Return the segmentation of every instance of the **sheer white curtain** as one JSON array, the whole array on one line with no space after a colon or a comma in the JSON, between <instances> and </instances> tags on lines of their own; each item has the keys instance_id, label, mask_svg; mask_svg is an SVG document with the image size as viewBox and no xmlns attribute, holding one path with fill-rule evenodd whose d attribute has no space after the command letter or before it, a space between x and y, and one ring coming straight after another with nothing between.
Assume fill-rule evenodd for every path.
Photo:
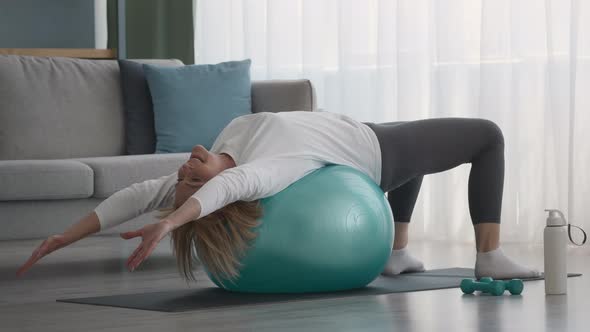
<instances>
[{"instance_id":1,"label":"sheer white curtain","mask_svg":"<svg viewBox=\"0 0 590 332\"><path fill-rule=\"evenodd\" d=\"M212 63L236 59L252 58L252 79L310 78L318 92L319 107L331 112L343 113L361 121L386 122L442 117L474 117L492 119L503 129L506 142L506 168L502 220L502 241L541 242L545 216L544 208L561 208L572 222L590 228L590 22L590 2L571 0L209 0L196 0L196 63ZM466 164L446 172L426 176L414 212L411 230L411 237L457 241L473 241L467 198L467 187L470 165Z\"/></svg>"}]
</instances>

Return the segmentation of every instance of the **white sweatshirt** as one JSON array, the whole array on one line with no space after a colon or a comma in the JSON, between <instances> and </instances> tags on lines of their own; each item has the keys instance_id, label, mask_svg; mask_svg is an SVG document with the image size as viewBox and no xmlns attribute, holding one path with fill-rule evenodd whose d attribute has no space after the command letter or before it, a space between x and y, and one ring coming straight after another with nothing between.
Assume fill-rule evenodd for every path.
<instances>
[{"instance_id":1,"label":"white sweatshirt","mask_svg":"<svg viewBox=\"0 0 590 332\"><path fill-rule=\"evenodd\" d=\"M366 125L347 116L335 113L325 112L294 111L273 113L267 112L244 115L233 120L223 129L209 150L215 154L226 153L232 157L236 166L223 171L208 181L188 199L197 199L202 207L199 219L237 200L250 201L274 195L304 176L317 169L329 164L348 165L366 174L379 186L381 178L381 153L379 143L373 130ZM159 208L172 207L174 200L177 171L172 174L134 184L113 194L96 207L95 211L99 218L102 230L112 227L142 214Z\"/></svg>"}]
</instances>

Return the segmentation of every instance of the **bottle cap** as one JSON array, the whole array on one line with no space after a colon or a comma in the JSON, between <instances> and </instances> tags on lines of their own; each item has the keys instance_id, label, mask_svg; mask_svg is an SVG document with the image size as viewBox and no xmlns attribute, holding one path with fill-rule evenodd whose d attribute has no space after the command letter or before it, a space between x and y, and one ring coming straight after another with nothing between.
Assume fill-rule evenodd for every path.
<instances>
[{"instance_id":1,"label":"bottle cap","mask_svg":"<svg viewBox=\"0 0 590 332\"><path fill-rule=\"evenodd\" d=\"M549 212L549 214L547 220L547 226L566 226L567 224L564 214L559 210L555 209L546 209L544 210Z\"/></svg>"}]
</instances>

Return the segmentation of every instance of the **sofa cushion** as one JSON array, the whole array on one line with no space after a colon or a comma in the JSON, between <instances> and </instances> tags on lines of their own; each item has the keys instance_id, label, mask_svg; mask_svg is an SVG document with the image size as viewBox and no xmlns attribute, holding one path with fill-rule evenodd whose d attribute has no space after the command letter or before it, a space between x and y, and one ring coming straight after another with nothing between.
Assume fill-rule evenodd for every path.
<instances>
[{"instance_id":1,"label":"sofa cushion","mask_svg":"<svg viewBox=\"0 0 590 332\"><path fill-rule=\"evenodd\" d=\"M118 155L124 152L123 114L117 62L113 60L98 61L68 58L0 55L0 159L56 159L100 155Z\"/></svg>"},{"instance_id":2,"label":"sofa cushion","mask_svg":"<svg viewBox=\"0 0 590 332\"><path fill-rule=\"evenodd\" d=\"M90 167L80 162L69 160L7 160L5 161L0 161L0 200L4 201L21 200L69 199L78 199L91 197L93 193L93 172Z\"/></svg>"},{"instance_id":3,"label":"sofa cushion","mask_svg":"<svg viewBox=\"0 0 590 332\"><path fill-rule=\"evenodd\" d=\"M173 68L143 64L154 107L154 118L156 134L156 153L189 152L195 144L200 144L209 149L220 132L230 121L239 116L251 113L251 91L250 70L251 60L232 61L211 65L190 65Z\"/></svg>"},{"instance_id":4,"label":"sofa cushion","mask_svg":"<svg viewBox=\"0 0 590 332\"><path fill-rule=\"evenodd\" d=\"M122 189L126 188L132 184L167 175L177 171L181 165L189 159L191 153L172 153L168 154L156 154L134 155L107 157L83 158L75 159L91 167L94 172L94 198L105 198Z\"/></svg>"},{"instance_id":5,"label":"sofa cushion","mask_svg":"<svg viewBox=\"0 0 590 332\"><path fill-rule=\"evenodd\" d=\"M178 59L176 62L164 60L118 60L120 70L121 84L124 105L125 123L125 139L126 153L131 155L142 154L149 154L154 153L156 144L156 137L154 125L154 119L153 106L151 96L142 65L142 63L158 64L165 66L180 66L184 64Z\"/></svg>"},{"instance_id":6,"label":"sofa cushion","mask_svg":"<svg viewBox=\"0 0 590 332\"><path fill-rule=\"evenodd\" d=\"M91 60L70 58L0 55L0 160L49 159L121 155L125 153L124 124L123 106L118 64L116 60Z\"/></svg>"}]
</instances>

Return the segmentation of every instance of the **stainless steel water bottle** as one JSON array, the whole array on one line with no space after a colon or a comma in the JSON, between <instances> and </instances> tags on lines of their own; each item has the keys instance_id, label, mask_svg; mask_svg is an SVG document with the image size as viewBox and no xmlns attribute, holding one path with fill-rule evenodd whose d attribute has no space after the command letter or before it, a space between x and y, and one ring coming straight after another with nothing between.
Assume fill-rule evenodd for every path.
<instances>
[{"instance_id":1,"label":"stainless steel water bottle","mask_svg":"<svg viewBox=\"0 0 590 332\"><path fill-rule=\"evenodd\" d=\"M544 265L545 291L547 295L566 294L567 290L567 242L568 238L567 231L567 223L565 217L561 211L554 209L546 209L549 213L544 231Z\"/></svg>"}]
</instances>

